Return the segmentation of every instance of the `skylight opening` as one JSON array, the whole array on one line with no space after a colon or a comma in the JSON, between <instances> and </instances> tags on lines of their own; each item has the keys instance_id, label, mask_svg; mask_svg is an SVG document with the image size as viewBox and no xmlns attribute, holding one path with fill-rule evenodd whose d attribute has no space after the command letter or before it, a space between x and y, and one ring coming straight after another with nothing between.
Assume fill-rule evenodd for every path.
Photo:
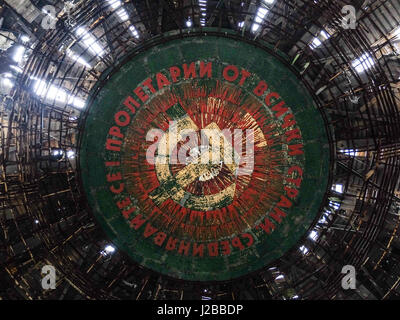
<instances>
[{"instance_id":1,"label":"skylight opening","mask_svg":"<svg viewBox=\"0 0 400 320\"><path fill-rule=\"evenodd\" d=\"M15 48L15 49L13 57L12 57L15 62L19 64L22 62L25 51L25 47L24 47L20 45Z\"/></svg>"},{"instance_id":2,"label":"skylight opening","mask_svg":"<svg viewBox=\"0 0 400 320\"><path fill-rule=\"evenodd\" d=\"M257 23L253 23L252 27L252 31L255 32L259 29L260 25Z\"/></svg>"},{"instance_id":3,"label":"skylight opening","mask_svg":"<svg viewBox=\"0 0 400 320\"><path fill-rule=\"evenodd\" d=\"M202 26L206 26L206 20L207 0L199 0L198 2L201 12L200 25Z\"/></svg>"},{"instance_id":4,"label":"skylight opening","mask_svg":"<svg viewBox=\"0 0 400 320\"><path fill-rule=\"evenodd\" d=\"M318 222L318 224L326 224L328 221L326 217L327 216L322 216L322 217Z\"/></svg>"},{"instance_id":5,"label":"skylight opening","mask_svg":"<svg viewBox=\"0 0 400 320\"><path fill-rule=\"evenodd\" d=\"M116 13L121 21L124 22L128 21L129 19L129 15L127 11L121 6L123 5L120 0L108 0L109 3L113 9L115 9L119 8L116 12ZM136 28L132 25L129 28L129 30L134 37L138 39L139 38L139 34Z\"/></svg>"},{"instance_id":6,"label":"skylight opening","mask_svg":"<svg viewBox=\"0 0 400 320\"><path fill-rule=\"evenodd\" d=\"M51 151L51 155L54 157L62 158L63 154L64 154L63 150L59 149L54 149Z\"/></svg>"},{"instance_id":7,"label":"skylight opening","mask_svg":"<svg viewBox=\"0 0 400 320\"><path fill-rule=\"evenodd\" d=\"M90 69L91 67L91 65L82 57L75 53L70 49L67 49L66 54L66 55L74 61Z\"/></svg>"},{"instance_id":8,"label":"skylight opening","mask_svg":"<svg viewBox=\"0 0 400 320\"><path fill-rule=\"evenodd\" d=\"M309 249L303 245L303 247L302 245L299 249L302 254L305 255L309 252Z\"/></svg>"},{"instance_id":9,"label":"skylight opening","mask_svg":"<svg viewBox=\"0 0 400 320\"><path fill-rule=\"evenodd\" d=\"M29 41L30 39L28 36L24 35L22 35L21 38L20 38L23 43L25 43Z\"/></svg>"},{"instance_id":10,"label":"skylight opening","mask_svg":"<svg viewBox=\"0 0 400 320\"><path fill-rule=\"evenodd\" d=\"M334 210L338 210L340 207L340 203L333 201L329 201L329 207L333 208Z\"/></svg>"},{"instance_id":11,"label":"skylight opening","mask_svg":"<svg viewBox=\"0 0 400 320\"><path fill-rule=\"evenodd\" d=\"M78 27L76 31L77 36L81 37L81 40L86 47L87 47L90 52L101 57L105 54L105 53L103 49L96 40L97 39L86 30L82 27Z\"/></svg>"},{"instance_id":12,"label":"skylight opening","mask_svg":"<svg viewBox=\"0 0 400 320\"><path fill-rule=\"evenodd\" d=\"M115 9L121 6L122 4L120 0L108 0L109 5L114 9Z\"/></svg>"},{"instance_id":13,"label":"skylight opening","mask_svg":"<svg viewBox=\"0 0 400 320\"><path fill-rule=\"evenodd\" d=\"M371 55L367 53L366 53L361 56L361 57L357 59L352 62L352 67L359 73L361 73L367 70L372 67L375 63Z\"/></svg>"},{"instance_id":14,"label":"skylight opening","mask_svg":"<svg viewBox=\"0 0 400 320\"><path fill-rule=\"evenodd\" d=\"M315 37L310 45L311 48L314 49L320 46L323 43L318 39L320 38Z\"/></svg>"},{"instance_id":15,"label":"skylight opening","mask_svg":"<svg viewBox=\"0 0 400 320\"><path fill-rule=\"evenodd\" d=\"M351 149L346 149L342 150L339 150L340 153L343 153L350 156L354 156L352 157L356 156L357 150Z\"/></svg>"},{"instance_id":16,"label":"skylight opening","mask_svg":"<svg viewBox=\"0 0 400 320\"><path fill-rule=\"evenodd\" d=\"M260 7L258 10L257 15L259 17L263 19L264 18L268 11L268 9Z\"/></svg>"},{"instance_id":17,"label":"skylight opening","mask_svg":"<svg viewBox=\"0 0 400 320\"><path fill-rule=\"evenodd\" d=\"M341 184L335 184L332 186L332 190L333 190L338 193L343 193L343 185Z\"/></svg>"},{"instance_id":18,"label":"skylight opening","mask_svg":"<svg viewBox=\"0 0 400 320\"><path fill-rule=\"evenodd\" d=\"M331 37L326 31L322 30L321 31L317 37L313 38L312 42L309 45L310 48L313 49L314 49L320 46L323 42Z\"/></svg>"},{"instance_id":19,"label":"skylight opening","mask_svg":"<svg viewBox=\"0 0 400 320\"><path fill-rule=\"evenodd\" d=\"M136 28L135 28L132 24L129 28L130 31L135 38L139 38L139 34Z\"/></svg>"},{"instance_id":20,"label":"skylight opening","mask_svg":"<svg viewBox=\"0 0 400 320\"><path fill-rule=\"evenodd\" d=\"M314 230L310 232L309 237L311 240L316 241L318 240L319 235L317 231Z\"/></svg>"},{"instance_id":21,"label":"skylight opening","mask_svg":"<svg viewBox=\"0 0 400 320\"><path fill-rule=\"evenodd\" d=\"M78 109L81 109L85 107L85 101L78 97L68 94L67 91L61 88L54 85L48 85L45 81L41 80L36 80L33 89L34 93L40 97L48 101L54 101L72 106Z\"/></svg>"},{"instance_id":22,"label":"skylight opening","mask_svg":"<svg viewBox=\"0 0 400 320\"><path fill-rule=\"evenodd\" d=\"M325 40L329 39L330 37L330 36L326 31L322 30L320 33L320 34L324 39Z\"/></svg>"},{"instance_id":23,"label":"skylight opening","mask_svg":"<svg viewBox=\"0 0 400 320\"><path fill-rule=\"evenodd\" d=\"M68 152L67 150L67 157L70 159L74 159L75 157L75 152L73 150L69 150Z\"/></svg>"},{"instance_id":24,"label":"skylight opening","mask_svg":"<svg viewBox=\"0 0 400 320\"><path fill-rule=\"evenodd\" d=\"M52 85L48 86L46 82L42 80L37 80L37 81L34 86L34 92L39 96L49 100L53 100L64 103L67 101L67 95L66 91L54 85Z\"/></svg>"},{"instance_id":25,"label":"skylight opening","mask_svg":"<svg viewBox=\"0 0 400 320\"><path fill-rule=\"evenodd\" d=\"M84 108L86 103L85 102L84 100L78 97L70 95L72 96L69 97L68 104L73 106L79 109L83 109Z\"/></svg>"},{"instance_id":26,"label":"skylight opening","mask_svg":"<svg viewBox=\"0 0 400 320\"><path fill-rule=\"evenodd\" d=\"M111 245L107 245L104 250L108 253L114 253L116 249L115 248L115 247Z\"/></svg>"},{"instance_id":27,"label":"skylight opening","mask_svg":"<svg viewBox=\"0 0 400 320\"><path fill-rule=\"evenodd\" d=\"M1 80L2 87L3 86L7 88L10 89L14 87L14 82L7 77L3 77Z\"/></svg>"},{"instance_id":28,"label":"skylight opening","mask_svg":"<svg viewBox=\"0 0 400 320\"><path fill-rule=\"evenodd\" d=\"M9 68L17 72L18 73L22 73L23 71L20 67L13 65L8 66L11 67Z\"/></svg>"},{"instance_id":29,"label":"skylight opening","mask_svg":"<svg viewBox=\"0 0 400 320\"><path fill-rule=\"evenodd\" d=\"M115 253L116 249L113 245L106 245L104 249L105 250L103 250L99 253L105 257L106 256L113 255L111 254Z\"/></svg>"},{"instance_id":30,"label":"skylight opening","mask_svg":"<svg viewBox=\"0 0 400 320\"><path fill-rule=\"evenodd\" d=\"M318 224L328 224L329 221L328 220L329 217L332 213L332 211L328 210L325 209L323 213L322 217L318 222Z\"/></svg>"},{"instance_id":31,"label":"skylight opening","mask_svg":"<svg viewBox=\"0 0 400 320\"><path fill-rule=\"evenodd\" d=\"M117 10L116 13L121 21L124 22L128 20L129 18L129 16L127 12L124 8L121 8Z\"/></svg>"},{"instance_id":32,"label":"skylight opening","mask_svg":"<svg viewBox=\"0 0 400 320\"><path fill-rule=\"evenodd\" d=\"M263 7L259 7L256 13L255 17L254 22L251 29L254 32L256 32L260 27L265 17L269 10L267 8Z\"/></svg>"}]
</instances>

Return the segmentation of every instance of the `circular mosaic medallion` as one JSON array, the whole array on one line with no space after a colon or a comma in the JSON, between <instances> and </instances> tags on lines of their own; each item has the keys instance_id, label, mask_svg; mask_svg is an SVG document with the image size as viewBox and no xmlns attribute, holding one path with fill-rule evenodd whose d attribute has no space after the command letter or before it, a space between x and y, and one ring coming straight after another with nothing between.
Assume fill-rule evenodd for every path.
<instances>
[{"instance_id":1,"label":"circular mosaic medallion","mask_svg":"<svg viewBox=\"0 0 400 320\"><path fill-rule=\"evenodd\" d=\"M97 90L87 116L81 143L80 160L82 182L90 205L97 219L114 243L135 261L151 269L176 278L199 281L229 280L260 269L281 256L295 245L305 233L318 212L327 185L329 165L329 149L322 119L311 98L296 76L278 59L259 47L222 36L194 36L185 39L173 40L153 46L145 52L139 53L107 76L106 84Z\"/></svg>"}]
</instances>

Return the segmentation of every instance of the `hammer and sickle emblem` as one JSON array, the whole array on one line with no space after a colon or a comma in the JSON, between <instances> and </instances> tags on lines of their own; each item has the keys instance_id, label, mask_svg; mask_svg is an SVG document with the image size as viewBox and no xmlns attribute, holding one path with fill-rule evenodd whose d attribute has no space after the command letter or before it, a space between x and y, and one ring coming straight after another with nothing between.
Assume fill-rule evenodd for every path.
<instances>
[{"instance_id":1,"label":"hammer and sickle emblem","mask_svg":"<svg viewBox=\"0 0 400 320\"><path fill-rule=\"evenodd\" d=\"M150 198L158 205L170 198L181 205L187 208L198 211L206 211L219 209L228 205L233 201L235 194L236 184L234 183L218 193L210 195L204 195L198 196L186 191L185 188L200 177L209 176L211 170L217 166L210 161L214 153L208 149L200 154L196 161L190 162L174 176L169 168L170 150L175 148L178 141L182 141L182 132L189 130L195 132L199 131L198 127L180 105L174 105L166 113L176 115L175 127L165 132L158 145L157 154L155 161L155 169L160 186L150 194ZM234 154L234 159L237 159L238 155L217 124L213 122L204 128L203 132L212 144L217 138L224 141L223 147L216 148L220 154L218 159L224 159L224 153ZM238 167L237 161L233 161L225 164L232 174L235 174ZM174 145L169 145L171 132L173 130L177 133L177 139L171 139Z\"/></svg>"}]
</instances>

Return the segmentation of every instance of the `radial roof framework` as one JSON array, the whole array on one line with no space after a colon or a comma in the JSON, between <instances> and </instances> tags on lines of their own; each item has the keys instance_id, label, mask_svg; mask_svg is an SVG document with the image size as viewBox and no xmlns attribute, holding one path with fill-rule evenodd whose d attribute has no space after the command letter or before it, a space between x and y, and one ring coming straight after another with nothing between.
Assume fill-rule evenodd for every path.
<instances>
[{"instance_id":1,"label":"radial roof framework","mask_svg":"<svg viewBox=\"0 0 400 320\"><path fill-rule=\"evenodd\" d=\"M20 1L6 0L1 5L2 26L0 31L1 157L0 257L1 265L0 297L4 299L278 299L393 299L399 297L400 270L399 215L400 138L399 95L400 5L398 1L288 1L284 0L230 1L193 0L189 1L74 1L70 2ZM250 46L263 50L287 68L313 101L322 125L312 130L325 129L314 136L326 135L329 164L323 171L329 186L319 186L323 194L301 238L296 239L282 255L257 267L222 281L177 276L132 258L128 250L110 243L111 235L95 214L88 194L83 161L91 156L84 152L86 130L93 110L115 74L136 57L166 45L171 41L184 43L196 38L209 42L208 51L212 48L211 38ZM54 265L58 277L56 289L44 291L41 286L41 270L44 265ZM357 290L342 290L342 267L350 264L357 269ZM350 4L356 8L356 28L344 28L342 7ZM139 67L132 66L132 73L139 74ZM160 70L174 63L162 65L159 56Z\"/></svg>"}]
</instances>

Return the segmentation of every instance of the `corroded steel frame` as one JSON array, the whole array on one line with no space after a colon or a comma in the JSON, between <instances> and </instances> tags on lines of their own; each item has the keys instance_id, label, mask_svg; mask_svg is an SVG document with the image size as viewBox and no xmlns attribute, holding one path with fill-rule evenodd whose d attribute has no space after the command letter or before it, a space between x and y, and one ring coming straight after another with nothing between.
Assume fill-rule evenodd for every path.
<instances>
[{"instance_id":1,"label":"corroded steel frame","mask_svg":"<svg viewBox=\"0 0 400 320\"><path fill-rule=\"evenodd\" d=\"M100 254L108 240L89 213L77 177L76 161L67 157L55 158L53 150L77 151L77 135L82 128L79 123L80 111L69 106L45 101L33 93L34 77L66 88L73 94L85 98L94 85L107 81L100 75L135 47L145 50L142 41L160 37L164 31L176 30L177 37L184 37L194 30L186 27L186 17L191 16L195 27L206 33L212 31L198 25L199 7L182 1L137 1L124 4L129 14L129 21L139 29L139 40L129 35L128 23L121 23L107 5L98 1L82 1L71 14L77 25L85 25L107 49L103 57L95 56L88 60L95 67L88 69L68 58L63 50L82 40L66 22L66 16L61 16L56 30L40 31L35 42L27 46L29 57L10 96L3 98L1 108L1 156L0 237L1 277L0 296L11 299L72 297L106 299L200 299L202 295L218 299L289 299L298 296L303 299L390 298L399 296L399 217L398 178L400 174L399 151L400 126L398 74L392 63L396 48L391 31L399 24L400 10L396 1L375 1L368 9L360 8L359 28L346 30L340 26L341 10L346 1L284 1L275 2L257 34L250 31L257 9L246 0L243 6L232 4L228 7L221 7L218 1L208 1L207 20L210 27L226 27L237 31L237 37L253 42L255 38L265 41L291 57L293 65L324 115L331 138L332 162L331 173L332 183L343 185L343 192L328 190L321 214L310 229L318 232L317 241L306 237L297 248L266 269L233 282L201 284L178 281L158 275L133 264L120 251L108 257ZM341 267L352 264L359 272L359 280L365 289L350 292L341 290ZM42 291L40 269L43 264L53 264L59 272L57 290ZM352 63L366 52L375 63L362 72L357 72ZM332 36L312 50L309 45L322 28ZM82 47L79 54L86 58L91 55L88 48ZM382 23L381 10L386 12L389 23ZM245 21L244 27L237 27L240 21Z\"/></svg>"}]
</instances>

